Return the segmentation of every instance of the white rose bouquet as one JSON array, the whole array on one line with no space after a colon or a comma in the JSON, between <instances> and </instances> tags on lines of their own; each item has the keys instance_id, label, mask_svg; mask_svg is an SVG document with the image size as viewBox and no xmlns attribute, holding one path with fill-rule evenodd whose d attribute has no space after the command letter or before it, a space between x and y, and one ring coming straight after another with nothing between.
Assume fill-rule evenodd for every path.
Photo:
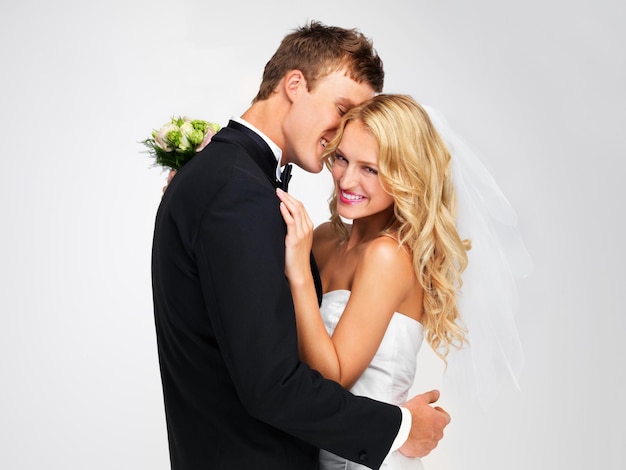
<instances>
[{"instance_id":1,"label":"white rose bouquet","mask_svg":"<svg viewBox=\"0 0 626 470\"><path fill-rule=\"evenodd\" d=\"M154 130L151 137L141 142L148 148L148 152L155 160L155 164L174 170L178 170L189 161L209 143L211 139L220 129L220 124L186 117L172 117L171 121L162 126L159 130Z\"/></svg>"}]
</instances>

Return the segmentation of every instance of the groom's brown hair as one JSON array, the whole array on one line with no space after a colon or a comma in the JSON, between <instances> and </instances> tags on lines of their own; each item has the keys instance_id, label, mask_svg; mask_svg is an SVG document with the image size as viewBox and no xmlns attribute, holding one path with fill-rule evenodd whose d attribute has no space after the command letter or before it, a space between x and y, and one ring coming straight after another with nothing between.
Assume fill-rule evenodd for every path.
<instances>
[{"instance_id":1,"label":"groom's brown hair","mask_svg":"<svg viewBox=\"0 0 626 470\"><path fill-rule=\"evenodd\" d=\"M378 93L383 91L384 73L382 61L373 47L372 41L357 30L328 26L313 20L308 25L296 29L283 39L278 49L266 65L259 91L253 102L267 99L287 72L291 70L299 70L304 74L309 92L314 89L317 80L335 71L345 70L348 77L359 83L366 82Z\"/></svg>"}]
</instances>

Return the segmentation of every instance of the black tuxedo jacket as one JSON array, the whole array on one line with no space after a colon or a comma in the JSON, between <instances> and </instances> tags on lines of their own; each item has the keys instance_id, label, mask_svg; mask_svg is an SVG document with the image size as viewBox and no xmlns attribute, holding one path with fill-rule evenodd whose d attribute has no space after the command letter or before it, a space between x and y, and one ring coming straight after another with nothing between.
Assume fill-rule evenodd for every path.
<instances>
[{"instance_id":1,"label":"black tuxedo jacket","mask_svg":"<svg viewBox=\"0 0 626 470\"><path fill-rule=\"evenodd\" d=\"M318 447L373 468L378 468L393 442L401 423L401 413L398 407L355 396L299 361L293 303L284 272L284 240L286 231L275 190L276 161L267 144L247 128L232 122L216 135L208 146L179 172L167 189L157 213L153 243L152 268L155 321L172 468L176 470L215 469L317 469Z\"/></svg>"}]
</instances>

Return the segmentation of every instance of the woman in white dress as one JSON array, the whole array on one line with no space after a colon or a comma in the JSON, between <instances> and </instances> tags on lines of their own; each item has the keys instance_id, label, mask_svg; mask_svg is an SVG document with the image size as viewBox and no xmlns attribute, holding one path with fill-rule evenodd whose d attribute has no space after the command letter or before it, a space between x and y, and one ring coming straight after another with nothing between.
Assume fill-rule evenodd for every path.
<instances>
[{"instance_id":1,"label":"woman in white dress","mask_svg":"<svg viewBox=\"0 0 626 470\"><path fill-rule=\"evenodd\" d=\"M455 227L456 204L449 151L433 125L427 112L410 97L402 95L379 95L347 113L335 138L327 144L326 162L332 173L335 186L330 204L331 220L315 229L301 203L286 193L278 191L282 213L288 228L286 240L286 268L295 306L301 359L325 377L336 381L356 394L400 405L406 400L415 375L417 353L424 337L443 360L452 348L462 347L466 339L457 304L457 293L468 258L469 241L461 239ZM396 451L388 456L382 469L422 469L420 459L408 459ZM320 458L322 470L365 468L322 450ZM324 296L319 308L309 263L311 245L320 271Z\"/></svg>"}]
</instances>

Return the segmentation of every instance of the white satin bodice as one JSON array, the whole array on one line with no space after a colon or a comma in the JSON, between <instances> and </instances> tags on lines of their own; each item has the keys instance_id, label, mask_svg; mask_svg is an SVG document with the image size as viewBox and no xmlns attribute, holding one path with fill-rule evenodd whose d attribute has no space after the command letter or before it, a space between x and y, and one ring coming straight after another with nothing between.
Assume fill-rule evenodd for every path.
<instances>
[{"instance_id":1,"label":"white satin bodice","mask_svg":"<svg viewBox=\"0 0 626 470\"><path fill-rule=\"evenodd\" d=\"M400 405L406 401L415 377L417 356L423 340L423 328L420 322L400 313L394 313L380 345L374 357L362 375L351 389L353 394L367 397L393 404ZM320 309L327 332L332 336L350 297L350 290L336 290L324 294ZM418 470L423 468L420 459L408 459L396 452L392 452L380 468L390 470ZM320 458L320 470L352 470L367 468L358 464L350 462L322 450Z\"/></svg>"}]
</instances>

